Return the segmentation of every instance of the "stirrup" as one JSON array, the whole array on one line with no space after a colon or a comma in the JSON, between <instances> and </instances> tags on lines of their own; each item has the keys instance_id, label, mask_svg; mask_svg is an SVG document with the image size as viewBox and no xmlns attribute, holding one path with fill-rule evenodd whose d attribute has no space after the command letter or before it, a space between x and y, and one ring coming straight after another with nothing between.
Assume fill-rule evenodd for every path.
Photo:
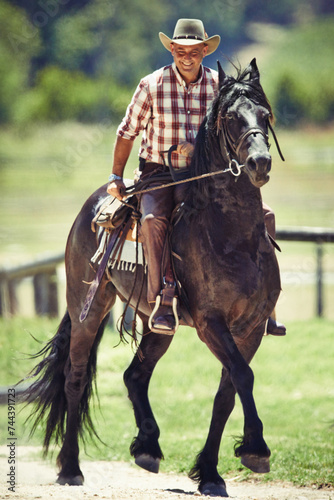
<instances>
[{"instance_id":1,"label":"stirrup","mask_svg":"<svg viewBox=\"0 0 334 500\"><path fill-rule=\"evenodd\" d=\"M175 328L172 333L167 330L165 332L159 331L161 332L155 332L156 333L161 333L167 335L174 335L174 334L177 330L179 326L179 319L177 311L177 296L174 296L172 302L172 306L171 304L173 314L174 316L175 324ZM152 326L152 321L155 314L159 308L161 304L161 295L157 295L155 305L151 314L148 321L148 326L150 330L154 332L154 328L153 324Z\"/></svg>"}]
</instances>

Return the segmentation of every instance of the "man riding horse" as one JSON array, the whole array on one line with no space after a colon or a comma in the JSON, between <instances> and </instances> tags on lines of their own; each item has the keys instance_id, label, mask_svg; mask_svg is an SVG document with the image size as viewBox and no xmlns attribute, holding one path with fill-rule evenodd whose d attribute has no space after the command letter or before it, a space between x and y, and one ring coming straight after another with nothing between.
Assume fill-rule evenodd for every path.
<instances>
[{"instance_id":1,"label":"man riding horse","mask_svg":"<svg viewBox=\"0 0 334 500\"><path fill-rule=\"evenodd\" d=\"M174 60L173 64L164 67L147 76L141 80L134 94L125 116L118 128L114 152L112 173L109 178L108 194L122 200L126 192L123 180L123 172L133 146L134 139L142 132L142 140L139 154L141 178L144 179L166 170L162 153L174 145L178 145L176 152L173 156L173 168L186 170L190 163L196 136L210 104L218 91L218 73L202 65L203 58L216 50L220 42L220 35L210 37L206 34L202 21L195 19L179 19L176 24L172 40L163 33L159 33L160 39L165 48L171 52ZM147 299L153 311L150 319L153 332L171 335L175 333L175 317L169 298L175 292L174 280L168 263L162 268L165 274L161 281L162 257L167 231L172 212L176 204L181 201L184 195L184 184L173 187L168 187L142 194L140 198L141 224L140 232L143 243L148 275L148 286ZM268 233L275 238L275 216L269 207L264 206L264 217ZM285 326L276 322L272 316L268 321L266 332L275 335L285 335Z\"/></svg>"}]
</instances>

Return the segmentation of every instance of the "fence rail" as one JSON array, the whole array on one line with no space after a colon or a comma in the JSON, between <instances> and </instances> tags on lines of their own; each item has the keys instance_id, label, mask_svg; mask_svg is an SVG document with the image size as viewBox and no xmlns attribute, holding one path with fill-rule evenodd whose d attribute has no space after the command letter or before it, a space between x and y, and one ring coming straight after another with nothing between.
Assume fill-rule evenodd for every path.
<instances>
[{"instance_id":1,"label":"fence rail","mask_svg":"<svg viewBox=\"0 0 334 500\"><path fill-rule=\"evenodd\" d=\"M316 245L316 311L318 317L322 317L324 309L323 276L323 243L334 243L334 230L330 228L297 227L296 228L290 227L288 228L282 228L277 230L276 235L277 240L305 242L314 242Z\"/></svg>"},{"instance_id":2,"label":"fence rail","mask_svg":"<svg viewBox=\"0 0 334 500\"><path fill-rule=\"evenodd\" d=\"M20 266L4 267L0 268L0 316L6 316L15 315L18 310L18 302L16 290L19 284L24 278L32 278L34 293L34 297L35 311L37 315L41 315L58 316L58 288L57 269L64 261L64 253L26 263ZM313 242L317 245L316 284L316 293L317 315L322 317L324 308L323 303L323 244L328 243L334 243L334 230L326 228L296 227L297 228L290 227L288 228L278 228L276 234L277 240L305 242Z\"/></svg>"},{"instance_id":3,"label":"fence rail","mask_svg":"<svg viewBox=\"0 0 334 500\"><path fill-rule=\"evenodd\" d=\"M0 268L0 316L16 315L18 309L17 288L21 281L26 278L32 277L33 281L35 311L37 315L41 315L58 316L58 288L57 267L64 262L64 253L62 253L16 266L9 266Z\"/></svg>"},{"instance_id":4,"label":"fence rail","mask_svg":"<svg viewBox=\"0 0 334 500\"><path fill-rule=\"evenodd\" d=\"M306 227L290 227L286 228L278 228L276 232L276 236L277 240L295 241L304 242L327 243L334 243L334 229L328 228Z\"/></svg>"}]
</instances>

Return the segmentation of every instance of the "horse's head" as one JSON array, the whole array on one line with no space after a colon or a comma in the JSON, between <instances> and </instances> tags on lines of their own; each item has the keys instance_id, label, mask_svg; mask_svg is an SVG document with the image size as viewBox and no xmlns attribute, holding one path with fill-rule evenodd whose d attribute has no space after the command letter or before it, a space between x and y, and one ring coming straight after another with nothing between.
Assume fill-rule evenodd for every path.
<instances>
[{"instance_id":1,"label":"horse's head","mask_svg":"<svg viewBox=\"0 0 334 500\"><path fill-rule=\"evenodd\" d=\"M247 173L252 184L257 187L263 186L269 179L269 174L271 167L271 157L269 153L268 128L272 119L272 113L270 105L264 93L259 80L260 75L254 58L248 68L235 79L226 75L218 61L220 90L216 105L216 128L220 143L220 149L223 156L229 163L232 171L242 166Z\"/></svg>"}]
</instances>

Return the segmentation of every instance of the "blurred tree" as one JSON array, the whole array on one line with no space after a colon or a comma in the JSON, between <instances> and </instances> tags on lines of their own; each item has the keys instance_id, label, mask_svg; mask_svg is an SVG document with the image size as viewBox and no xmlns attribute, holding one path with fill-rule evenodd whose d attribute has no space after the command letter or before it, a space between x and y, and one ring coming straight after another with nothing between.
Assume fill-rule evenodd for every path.
<instances>
[{"instance_id":1,"label":"blurred tree","mask_svg":"<svg viewBox=\"0 0 334 500\"><path fill-rule=\"evenodd\" d=\"M40 49L36 55L32 59L32 70L33 76L41 68L54 63L54 51L55 47L54 40L54 26L61 17L84 7L90 0L12 0L12 4L16 5L25 10L29 19L31 25L40 32L41 42Z\"/></svg>"},{"instance_id":2,"label":"blurred tree","mask_svg":"<svg viewBox=\"0 0 334 500\"><path fill-rule=\"evenodd\" d=\"M24 11L13 7L10 3L4 0L0 0L0 123L8 122L13 118L14 108L19 95L24 92L28 85L32 58L40 49L39 30L30 23Z\"/></svg>"},{"instance_id":3,"label":"blurred tree","mask_svg":"<svg viewBox=\"0 0 334 500\"><path fill-rule=\"evenodd\" d=\"M266 0L247 0L246 14L248 21L267 22L279 24L287 24L291 23L295 20L294 17L300 5L304 5L306 7L308 0L281 0L278 2L269 2Z\"/></svg>"},{"instance_id":4,"label":"blurred tree","mask_svg":"<svg viewBox=\"0 0 334 500\"><path fill-rule=\"evenodd\" d=\"M288 30L282 40L278 41L263 71L264 76L263 81L265 88L271 89L269 96L276 111L279 124L286 126L304 121L320 123L329 122L334 119L334 87L332 83L334 78L334 16L321 17L310 23Z\"/></svg>"},{"instance_id":5,"label":"blurred tree","mask_svg":"<svg viewBox=\"0 0 334 500\"><path fill-rule=\"evenodd\" d=\"M139 3L135 3L131 0L92 0L85 8L61 18L56 24L54 33L55 51L54 58L56 63L68 69L81 70L91 75L98 77L102 76L111 77L122 83L134 85L139 77L151 70L152 56L156 49L157 43L157 34L166 14L166 10L158 0L143 0Z\"/></svg>"},{"instance_id":6,"label":"blurred tree","mask_svg":"<svg viewBox=\"0 0 334 500\"><path fill-rule=\"evenodd\" d=\"M199 3L192 0L171 0L167 3L159 0L57 0L0 0L0 120L4 121L46 118L59 119L66 116L78 119L99 119L102 111L116 115L121 111L118 103L130 95L141 77L171 61L171 54L164 49L158 38L159 30L172 37L176 20L182 17L201 18L209 35L219 33L223 39L219 49L205 60L206 66L215 67L217 57L224 64L239 48L252 41L251 31L247 29L249 22L280 23L290 28L295 25L308 26L321 14L334 12L334 0L282 0L278 2L268 2L264 0L203 0ZM284 104L287 109L297 105L299 116L304 113L327 120L330 115L323 106L320 93L312 112L300 102L310 94L295 76L304 71L299 62L294 61L295 47L293 43L280 49L274 49L276 64L267 70L274 75L271 80L275 102ZM331 88L329 83L322 93L331 103ZM275 39L271 45L279 47L280 41ZM113 98L117 92L121 95L121 100ZM313 83L313 94L319 90ZM306 43L313 45L311 38ZM326 73L333 76L329 68ZM301 50L305 50L302 41Z\"/></svg>"},{"instance_id":7,"label":"blurred tree","mask_svg":"<svg viewBox=\"0 0 334 500\"><path fill-rule=\"evenodd\" d=\"M134 85L140 77L153 69L170 62L170 55L162 49L157 36L159 30L172 35L176 20L181 17L190 17L202 19L209 34L218 33L222 36L222 43L217 53L206 61L208 65L215 66L217 56L223 60L225 54L231 56L241 44L249 42L247 35L246 24L250 21L290 24L307 20L311 17L334 11L334 0L282 0L278 2L267 2L267 0L203 0L199 3L192 0L171 0L167 3L159 0L81 0L15 0L11 3L25 9L33 26L40 31L42 40L39 52L33 62L36 71L50 64L59 66L69 70L80 71L93 76L112 76L122 83Z\"/></svg>"}]
</instances>

